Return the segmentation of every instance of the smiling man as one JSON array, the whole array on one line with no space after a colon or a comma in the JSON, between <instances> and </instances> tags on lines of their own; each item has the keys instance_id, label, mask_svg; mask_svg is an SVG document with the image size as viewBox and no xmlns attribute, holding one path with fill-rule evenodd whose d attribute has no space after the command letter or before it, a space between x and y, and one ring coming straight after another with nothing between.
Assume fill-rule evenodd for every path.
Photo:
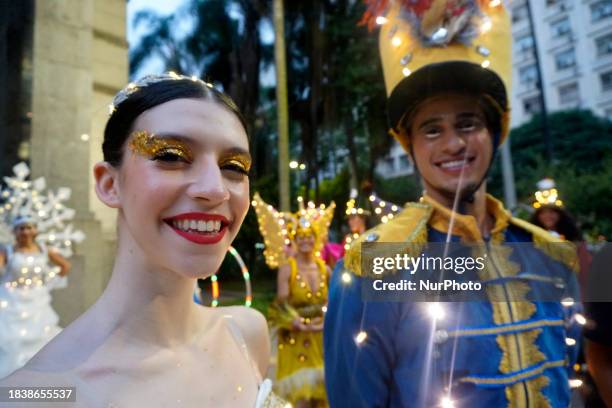
<instances>
[{"instance_id":1,"label":"smiling man","mask_svg":"<svg viewBox=\"0 0 612 408\"><path fill-rule=\"evenodd\" d=\"M419 203L410 203L389 222L364 233L352 246L333 274L324 331L326 381L331 407L568 407L570 398L569 368L575 356L577 345L573 315L578 294L571 248L545 231L513 217L498 200L487 194L486 178L497 150L508 134L509 110L507 91L511 74L510 47L510 23L502 1L432 1L389 2L380 35L380 49L388 95L390 131L411 157L422 179L424 194ZM406 252L415 257L429 242L452 245L477 244L494 265L472 275L486 288L486 300L450 303L418 303L408 298L372 301L366 295L371 281L361 262L363 243L408 242ZM544 297L555 288L561 288L567 299ZM401 269L393 278L406 278ZM381 10L370 10L373 17Z\"/></svg>"}]
</instances>

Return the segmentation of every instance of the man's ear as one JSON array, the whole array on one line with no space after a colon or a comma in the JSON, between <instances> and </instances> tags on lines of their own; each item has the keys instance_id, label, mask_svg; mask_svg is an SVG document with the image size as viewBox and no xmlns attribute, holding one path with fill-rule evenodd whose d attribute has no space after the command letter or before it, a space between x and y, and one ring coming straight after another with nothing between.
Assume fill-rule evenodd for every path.
<instances>
[{"instance_id":1,"label":"man's ear","mask_svg":"<svg viewBox=\"0 0 612 408\"><path fill-rule=\"evenodd\" d=\"M118 208L120 205L120 195L117 169L106 161L102 161L94 165L95 190L98 197L103 203L112 208Z\"/></svg>"}]
</instances>

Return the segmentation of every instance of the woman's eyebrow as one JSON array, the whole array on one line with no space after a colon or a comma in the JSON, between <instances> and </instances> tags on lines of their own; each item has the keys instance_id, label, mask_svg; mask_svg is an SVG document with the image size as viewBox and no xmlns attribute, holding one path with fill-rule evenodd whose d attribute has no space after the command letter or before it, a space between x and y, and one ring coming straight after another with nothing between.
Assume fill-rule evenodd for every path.
<instances>
[{"instance_id":1,"label":"woman's eyebrow","mask_svg":"<svg viewBox=\"0 0 612 408\"><path fill-rule=\"evenodd\" d=\"M248 159L251 160L251 156L248 150L245 149L240 147L233 147L223 151L222 154L223 156L236 155L244 156Z\"/></svg>"},{"instance_id":2,"label":"woman's eyebrow","mask_svg":"<svg viewBox=\"0 0 612 408\"><path fill-rule=\"evenodd\" d=\"M176 133L166 132L164 133L151 133L151 135L155 138L157 138L167 140L171 140L180 142L185 143L192 143L190 144L196 143L194 139L184 135Z\"/></svg>"}]
</instances>

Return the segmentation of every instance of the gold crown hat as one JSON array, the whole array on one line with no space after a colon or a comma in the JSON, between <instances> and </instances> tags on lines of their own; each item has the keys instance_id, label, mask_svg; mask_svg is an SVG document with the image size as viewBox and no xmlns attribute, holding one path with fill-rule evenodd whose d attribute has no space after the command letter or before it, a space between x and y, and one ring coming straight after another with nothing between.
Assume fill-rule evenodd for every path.
<instances>
[{"instance_id":1,"label":"gold crown hat","mask_svg":"<svg viewBox=\"0 0 612 408\"><path fill-rule=\"evenodd\" d=\"M295 237L298 230L311 229L315 235L314 251L318 255L327 239L329 227L333 218L335 207L333 200L327 208L323 203L317 207L313 202L309 202L305 205L302 197L298 197L299 210L295 213L277 211L272 205L265 203L257 191L253 198L252 203L258 219L259 229L265 243L264 254L267 265L274 270L288 261L284 250L285 246L290 244Z\"/></svg>"},{"instance_id":2,"label":"gold crown hat","mask_svg":"<svg viewBox=\"0 0 612 408\"><path fill-rule=\"evenodd\" d=\"M537 183L537 190L534 195L535 200L532 205L536 209L544 207L553 207L563 208L563 202L559 199L559 195L554 180L550 178L544 178Z\"/></svg>"},{"instance_id":3,"label":"gold crown hat","mask_svg":"<svg viewBox=\"0 0 612 408\"><path fill-rule=\"evenodd\" d=\"M388 99L388 112L391 131L405 149L409 151L409 140L399 127L406 114L414 109L420 102L437 93L453 91L482 95L499 115L498 144L503 142L509 132L509 106L507 90L511 89L511 26L508 12L502 0L365 0L369 7L363 19L372 25L375 20L380 26L379 45Z\"/></svg>"}]
</instances>

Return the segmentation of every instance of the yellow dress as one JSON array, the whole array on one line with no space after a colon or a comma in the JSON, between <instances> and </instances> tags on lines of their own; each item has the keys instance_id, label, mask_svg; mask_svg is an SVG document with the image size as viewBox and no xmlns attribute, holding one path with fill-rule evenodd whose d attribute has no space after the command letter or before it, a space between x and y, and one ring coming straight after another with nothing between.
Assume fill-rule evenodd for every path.
<instances>
[{"instance_id":1,"label":"yellow dress","mask_svg":"<svg viewBox=\"0 0 612 408\"><path fill-rule=\"evenodd\" d=\"M294 403L301 399L316 399L321 400L320 406L327 406L324 379L323 331L304 332L279 327L278 334L277 375L276 388L281 396ZM323 307L327 304L328 294L327 283L328 279L326 265L322 260L316 259L319 272L319 287L313 292L309 286L307 281L300 276L295 259L291 258L289 262L291 269L288 304L307 322L311 319L318 317L323 318Z\"/></svg>"}]
</instances>

